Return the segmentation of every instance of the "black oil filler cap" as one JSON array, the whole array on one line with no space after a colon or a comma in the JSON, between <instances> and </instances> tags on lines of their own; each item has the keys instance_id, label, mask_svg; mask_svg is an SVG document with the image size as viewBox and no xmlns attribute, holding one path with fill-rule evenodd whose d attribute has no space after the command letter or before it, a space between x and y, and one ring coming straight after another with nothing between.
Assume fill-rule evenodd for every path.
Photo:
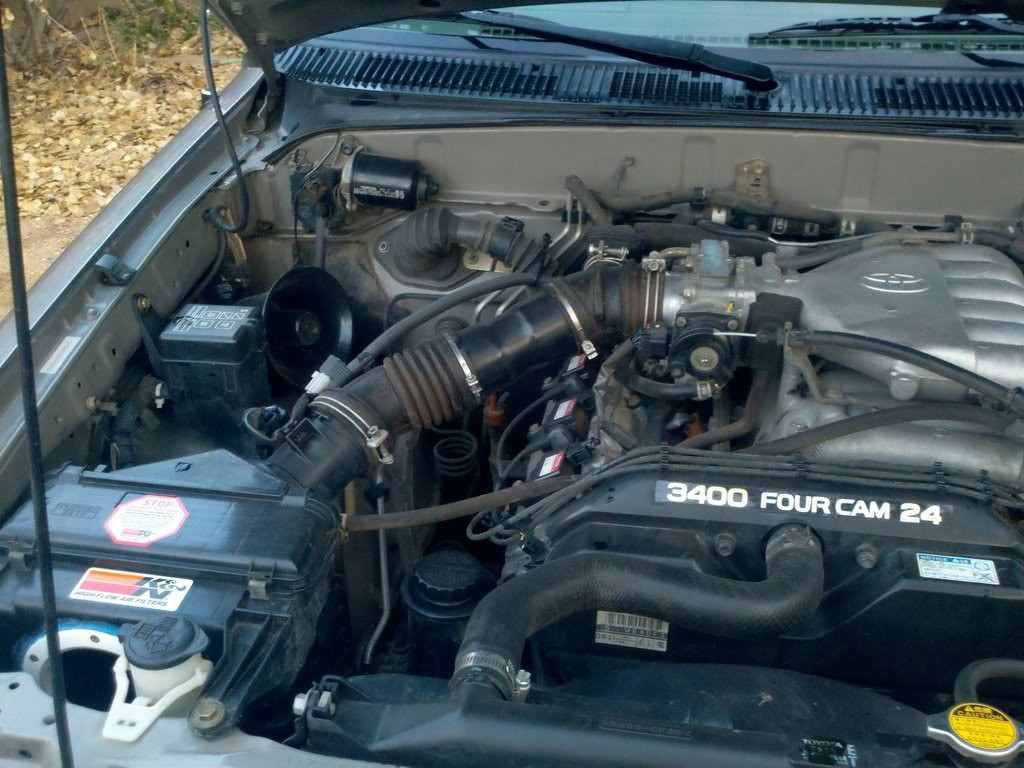
<instances>
[{"instance_id":1,"label":"black oil filler cap","mask_svg":"<svg viewBox=\"0 0 1024 768\"><path fill-rule=\"evenodd\" d=\"M177 666L196 654L204 651L209 643L208 637L199 625L187 618L167 615L159 620L122 625L118 633L123 645L125 657L132 666L147 670L162 670Z\"/></svg>"}]
</instances>

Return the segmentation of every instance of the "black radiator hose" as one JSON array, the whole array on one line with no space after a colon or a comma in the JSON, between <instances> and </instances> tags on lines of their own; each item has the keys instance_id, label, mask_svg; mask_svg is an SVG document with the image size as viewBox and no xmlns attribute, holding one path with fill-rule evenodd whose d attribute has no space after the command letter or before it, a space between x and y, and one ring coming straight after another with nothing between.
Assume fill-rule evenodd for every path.
<instances>
[{"instance_id":1,"label":"black radiator hose","mask_svg":"<svg viewBox=\"0 0 1024 768\"><path fill-rule=\"evenodd\" d=\"M963 668L956 678L954 688L954 702L959 703L981 701L979 689L982 684L994 680L1012 680L1018 683L1024 680L1024 660L1009 658L990 658L976 661Z\"/></svg>"},{"instance_id":2,"label":"black radiator hose","mask_svg":"<svg viewBox=\"0 0 1024 768\"><path fill-rule=\"evenodd\" d=\"M603 610L628 612L664 620L674 625L720 637L775 637L807 620L817 608L823 593L823 565L820 541L806 526L791 525L775 530L766 544L766 578L760 582L744 582L701 573L679 563L668 563L603 552L577 554L549 562L508 581L489 593L473 612L461 644L452 681L452 691L472 682L492 685L506 698L517 698L522 686L516 675L526 640L534 633L578 612Z\"/></svg>"},{"instance_id":3,"label":"black radiator hose","mask_svg":"<svg viewBox=\"0 0 1024 768\"><path fill-rule=\"evenodd\" d=\"M338 489L367 470L370 461L391 462L388 448L396 435L408 430L440 425L481 404L487 394L516 380L533 365L559 361L585 348L615 343L632 335L641 324L645 306L661 307L663 281L652 280L634 264L594 269L545 282L538 294L489 320L389 356L383 362L340 388L325 390L310 402L305 418L289 430L269 460L270 466L306 488L321 486Z\"/></svg>"}]
</instances>

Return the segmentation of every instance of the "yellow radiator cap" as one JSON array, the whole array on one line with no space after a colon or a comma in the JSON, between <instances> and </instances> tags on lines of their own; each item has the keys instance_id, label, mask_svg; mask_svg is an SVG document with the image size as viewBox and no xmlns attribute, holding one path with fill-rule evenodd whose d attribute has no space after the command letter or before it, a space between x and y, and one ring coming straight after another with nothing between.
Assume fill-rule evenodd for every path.
<instances>
[{"instance_id":1,"label":"yellow radiator cap","mask_svg":"<svg viewBox=\"0 0 1024 768\"><path fill-rule=\"evenodd\" d=\"M1000 710L985 704L969 702L957 705L948 712L947 718L952 732L967 744L980 749L1003 751L1018 739L1017 727L1012 719Z\"/></svg>"},{"instance_id":2,"label":"yellow radiator cap","mask_svg":"<svg viewBox=\"0 0 1024 768\"><path fill-rule=\"evenodd\" d=\"M955 705L945 713L932 716L928 720L928 732L930 736L945 742L961 753L983 762L994 763L1006 762L1021 751L1022 745L1021 728L1015 720L998 708L978 702L964 702Z\"/></svg>"}]
</instances>

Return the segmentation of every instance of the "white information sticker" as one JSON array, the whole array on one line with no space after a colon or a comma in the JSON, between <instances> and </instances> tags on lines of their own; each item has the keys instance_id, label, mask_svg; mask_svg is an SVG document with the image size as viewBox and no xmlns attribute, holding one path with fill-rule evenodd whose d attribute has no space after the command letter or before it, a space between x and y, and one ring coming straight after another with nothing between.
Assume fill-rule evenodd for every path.
<instances>
[{"instance_id":1,"label":"white information sticker","mask_svg":"<svg viewBox=\"0 0 1024 768\"><path fill-rule=\"evenodd\" d=\"M975 558L919 553L916 556L918 570L921 577L951 581L996 585L1000 583L995 564L992 560Z\"/></svg>"},{"instance_id":2,"label":"white information sticker","mask_svg":"<svg viewBox=\"0 0 1024 768\"><path fill-rule=\"evenodd\" d=\"M667 622L643 616L619 612L597 611L596 619L595 642L625 647L663 652L667 651L667 640L670 626Z\"/></svg>"},{"instance_id":3,"label":"white information sticker","mask_svg":"<svg viewBox=\"0 0 1024 768\"><path fill-rule=\"evenodd\" d=\"M38 372L44 375L51 375L57 373L69 357L77 345L81 340L81 336L73 336L69 335L64 337L47 359L43 363Z\"/></svg>"}]
</instances>

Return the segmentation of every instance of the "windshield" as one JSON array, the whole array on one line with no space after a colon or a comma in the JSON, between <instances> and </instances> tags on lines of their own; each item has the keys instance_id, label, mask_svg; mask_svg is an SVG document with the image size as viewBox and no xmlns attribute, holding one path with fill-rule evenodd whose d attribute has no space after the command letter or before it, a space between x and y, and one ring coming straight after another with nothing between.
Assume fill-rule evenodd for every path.
<instances>
[{"instance_id":1,"label":"windshield","mask_svg":"<svg viewBox=\"0 0 1024 768\"><path fill-rule=\"evenodd\" d=\"M940 12L938 7L790 2L766 2L759 0L619 0L610 2L565 3L520 7L516 6L500 7L501 11L551 21L571 27L658 37L722 47L745 47L750 44L750 36L765 33L790 25L820 19L868 17L916 17ZM393 29L463 36L509 36L480 26L469 30L466 25L426 19L410 19L381 26Z\"/></svg>"}]
</instances>

